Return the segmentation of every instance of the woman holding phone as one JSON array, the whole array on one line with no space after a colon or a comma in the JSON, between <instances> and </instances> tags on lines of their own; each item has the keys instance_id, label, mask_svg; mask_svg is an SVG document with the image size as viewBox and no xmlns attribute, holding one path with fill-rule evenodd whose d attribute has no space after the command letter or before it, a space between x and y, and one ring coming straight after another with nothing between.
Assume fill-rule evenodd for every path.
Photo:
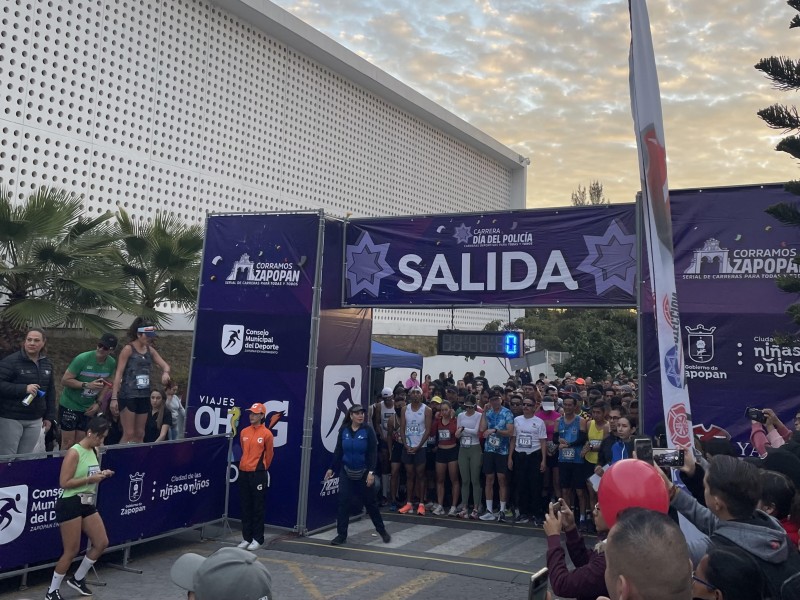
<instances>
[{"instance_id":1,"label":"woman holding phone","mask_svg":"<svg viewBox=\"0 0 800 600\"><path fill-rule=\"evenodd\" d=\"M94 417L88 424L86 436L68 450L63 460L59 481L63 495L56 501L55 511L62 538L63 552L56 565L45 600L63 600L59 590L69 566L79 551L82 531L89 538L91 545L74 575L67 580L67 584L84 596L92 595L92 591L86 586L85 580L87 573L108 546L108 540L104 524L96 508L96 492L98 484L115 473L110 470L100 470L96 448L103 444L109 428L108 422L103 417Z\"/></svg>"}]
</instances>

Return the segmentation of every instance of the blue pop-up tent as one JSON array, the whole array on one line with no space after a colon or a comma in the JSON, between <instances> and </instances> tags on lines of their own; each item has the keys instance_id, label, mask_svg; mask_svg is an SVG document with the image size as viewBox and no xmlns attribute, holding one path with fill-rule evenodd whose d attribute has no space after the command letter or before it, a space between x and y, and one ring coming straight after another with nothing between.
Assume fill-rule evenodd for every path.
<instances>
[{"instance_id":1,"label":"blue pop-up tent","mask_svg":"<svg viewBox=\"0 0 800 600\"><path fill-rule=\"evenodd\" d=\"M371 367L375 369L380 368L389 368L404 367L416 369L421 371L423 364L423 357L422 355L400 350L373 340L371 343Z\"/></svg>"}]
</instances>

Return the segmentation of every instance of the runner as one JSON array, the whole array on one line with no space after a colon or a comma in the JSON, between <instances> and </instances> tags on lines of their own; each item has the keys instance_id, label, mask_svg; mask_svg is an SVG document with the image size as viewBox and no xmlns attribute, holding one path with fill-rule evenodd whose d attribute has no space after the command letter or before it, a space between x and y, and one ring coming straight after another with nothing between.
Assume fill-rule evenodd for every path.
<instances>
[{"instance_id":1,"label":"runner","mask_svg":"<svg viewBox=\"0 0 800 600\"><path fill-rule=\"evenodd\" d=\"M507 477L508 469L508 457L511 437L514 433L513 424L514 417L510 410L502 406L502 395L498 392L494 392L489 401L490 405L484 413L482 418L480 427L486 438L484 455L483 472L486 479L485 484L486 512L478 518L485 521L494 520L504 521L513 518L513 513L507 509L508 493ZM499 485L500 509L496 514L493 510L494 482L496 477Z\"/></svg>"},{"instance_id":2,"label":"runner","mask_svg":"<svg viewBox=\"0 0 800 600\"><path fill-rule=\"evenodd\" d=\"M516 519L516 523L525 523L533 519L535 525L538 519L544 520L544 514L540 514L540 502L543 474L546 470L546 461L547 435L545 423L534 414L539 404L536 400L527 397L522 401L523 415L514 418L514 434L511 439L508 467L512 469L518 482L516 503L520 513Z\"/></svg>"},{"instance_id":3,"label":"runner","mask_svg":"<svg viewBox=\"0 0 800 600\"><path fill-rule=\"evenodd\" d=\"M458 516L465 518L478 519L482 500L482 490L480 476L483 454L479 438L481 414L476 411L477 398L470 393L464 400L464 412L458 415L456 435L460 443L458 461L463 493L463 507ZM470 513L468 510L470 493L470 486L472 490L473 509Z\"/></svg>"},{"instance_id":4,"label":"runner","mask_svg":"<svg viewBox=\"0 0 800 600\"><path fill-rule=\"evenodd\" d=\"M457 516L460 497L460 484L458 470L458 458L459 450L456 436L457 428L457 422L449 402L446 400L441 403L440 418L435 420L432 435L437 440L436 457L436 484L437 502L433 509L434 515L441 515L446 514L443 506L445 491L445 477L449 476L451 487L451 505L447 516Z\"/></svg>"},{"instance_id":5,"label":"runner","mask_svg":"<svg viewBox=\"0 0 800 600\"><path fill-rule=\"evenodd\" d=\"M430 408L422 404L422 389L416 386L410 392L410 403L401 416L400 431L403 438L404 446L401 460L405 466L407 486L407 495L406 504L397 512L405 514L413 510L412 503L416 497L418 502L417 511L418 515L425 515L426 510L424 505L425 483L424 478L426 462L426 453L425 444L430 434L432 423L432 412Z\"/></svg>"}]
</instances>

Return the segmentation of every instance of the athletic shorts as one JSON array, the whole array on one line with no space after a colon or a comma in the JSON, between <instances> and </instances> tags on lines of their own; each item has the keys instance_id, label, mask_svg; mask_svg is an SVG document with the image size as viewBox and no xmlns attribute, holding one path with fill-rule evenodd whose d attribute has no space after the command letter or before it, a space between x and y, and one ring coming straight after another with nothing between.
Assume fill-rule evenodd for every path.
<instances>
[{"instance_id":1,"label":"athletic shorts","mask_svg":"<svg viewBox=\"0 0 800 600\"><path fill-rule=\"evenodd\" d=\"M148 395L147 397L123 398L119 400L120 406L120 410L127 408L131 412L137 414L147 414L151 408L150 399Z\"/></svg>"},{"instance_id":2,"label":"athletic shorts","mask_svg":"<svg viewBox=\"0 0 800 600\"><path fill-rule=\"evenodd\" d=\"M500 454L493 452L485 452L483 455L483 463L482 470L485 475L498 473L501 474L508 474L508 454Z\"/></svg>"},{"instance_id":3,"label":"athletic shorts","mask_svg":"<svg viewBox=\"0 0 800 600\"><path fill-rule=\"evenodd\" d=\"M563 489L583 489L585 486L585 463L559 462L559 471L560 487Z\"/></svg>"},{"instance_id":4,"label":"athletic shorts","mask_svg":"<svg viewBox=\"0 0 800 600\"><path fill-rule=\"evenodd\" d=\"M407 453L404 446L402 453L401 462L406 465L413 465L417 466L426 464L427 454L425 446L424 446L412 454Z\"/></svg>"},{"instance_id":5,"label":"athletic shorts","mask_svg":"<svg viewBox=\"0 0 800 600\"><path fill-rule=\"evenodd\" d=\"M558 454L552 455L547 454L546 457L546 465L548 469L559 468Z\"/></svg>"},{"instance_id":6,"label":"athletic shorts","mask_svg":"<svg viewBox=\"0 0 800 600\"><path fill-rule=\"evenodd\" d=\"M393 442L392 445L390 461L392 463L401 463L401 459L404 451L404 448L403 444L397 442Z\"/></svg>"},{"instance_id":7,"label":"athletic shorts","mask_svg":"<svg viewBox=\"0 0 800 600\"><path fill-rule=\"evenodd\" d=\"M458 460L458 456L459 448L457 444L456 446L447 449L437 448L435 459L436 463L446 464L447 463L453 462Z\"/></svg>"},{"instance_id":8,"label":"athletic shorts","mask_svg":"<svg viewBox=\"0 0 800 600\"><path fill-rule=\"evenodd\" d=\"M78 495L65 498L59 498L56 502L55 508L56 522L61 523L80 517L85 518L97 512L96 506L91 504L82 504Z\"/></svg>"},{"instance_id":9,"label":"athletic shorts","mask_svg":"<svg viewBox=\"0 0 800 600\"><path fill-rule=\"evenodd\" d=\"M59 413L58 422L62 431L79 431L86 432L90 418L85 415L84 412L70 409L63 406L59 406Z\"/></svg>"},{"instance_id":10,"label":"athletic shorts","mask_svg":"<svg viewBox=\"0 0 800 600\"><path fill-rule=\"evenodd\" d=\"M592 463L588 461L584 461L584 470L583 477L584 481L588 479L594 475L594 471L597 465L596 463Z\"/></svg>"}]
</instances>

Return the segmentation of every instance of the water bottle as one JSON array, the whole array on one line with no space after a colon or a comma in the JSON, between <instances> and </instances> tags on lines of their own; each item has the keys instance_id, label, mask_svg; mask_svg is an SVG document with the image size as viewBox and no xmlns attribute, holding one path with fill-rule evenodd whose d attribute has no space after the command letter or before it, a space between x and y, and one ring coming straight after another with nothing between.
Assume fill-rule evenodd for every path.
<instances>
[{"instance_id":1,"label":"water bottle","mask_svg":"<svg viewBox=\"0 0 800 600\"><path fill-rule=\"evenodd\" d=\"M35 394L33 393L28 394L22 401L23 405L28 406L32 403L33 399L37 396L41 397L45 396L45 391L40 389Z\"/></svg>"}]
</instances>

